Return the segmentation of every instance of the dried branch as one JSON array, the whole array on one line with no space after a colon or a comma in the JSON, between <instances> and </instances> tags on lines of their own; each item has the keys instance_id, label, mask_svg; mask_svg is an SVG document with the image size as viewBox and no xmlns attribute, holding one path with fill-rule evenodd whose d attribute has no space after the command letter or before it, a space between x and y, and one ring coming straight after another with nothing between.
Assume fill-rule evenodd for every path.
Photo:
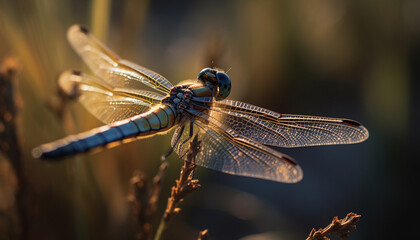
<instances>
[{"instance_id":1,"label":"dried branch","mask_svg":"<svg viewBox=\"0 0 420 240\"><path fill-rule=\"evenodd\" d=\"M79 89L77 84L74 84L72 89L68 92L63 91L61 88L57 88L57 94L52 95L45 103L48 109L52 112L57 116L59 120L63 120L64 119L64 115L67 108L66 108L69 102L75 100L79 97L81 93Z\"/></svg>"},{"instance_id":2,"label":"dried branch","mask_svg":"<svg viewBox=\"0 0 420 240\"><path fill-rule=\"evenodd\" d=\"M208 234L208 229L204 229L206 230L200 231L198 238L198 240L207 240L209 239Z\"/></svg>"},{"instance_id":3,"label":"dried branch","mask_svg":"<svg viewBox=\"0 0 420 240\"><path fill-rule=\"evenodd\" d=\"M20 145L17 132L17 112L16 99L14 87L16 83L16 77L18 70L18 64L14 58L9 57L5 59L1 67L0 78L0 141L0 149L8 158L11 162L17 175L21 168L20 164L22 159Z\"/></svg>"},{"instance_id":4,"label":"dried branch","mask_svg":"<svg viewBox=\"0 0 420 240\"><path fill-rule=\"evenodd\" d=\"M151 220L153 215L156 211L157 207L156 207L161 187L161 181L166 171L168 165L166 161L161 164L158 172L153 180L152 187L148 183L146 178L142 172L136 171L130 181L133 189L133 193L128 196L128 201L132 203L133 211L139 225L139 230L137 234L137 239L143 240L147 240L151 239L152 235L152 227Z\"/></svg>"},{"instance_id":5,"label":"dried branch","mask_svg":"<svg viewBox=\"0 0 420 240\"><path fill-rule=\"evenodd\" d=\"M347 214L347 216L343 219L338 219L337 215L332 221L326 228L317 230L313 229L311 231L307 239L305 240L330 240L327 236L331 235L335 235L343 239L348 237L350 231L356 229L356 223L360 218L362 216L351 212Z\"/></svg>"},{"instance_id":6,"label":"dried branch","mask_svg":"<svg viewBox=\"0 0 420 240\"><path fill-rule=\"evenodd\" d=\"M197 179L193 179L193 175L196 165L194 164L196 156L200 148L200 140L199 142L196 135L193 140L190 144L189 151L187 154L187 159L181 169L180 176L178 180L176 180L176 186L173 186L171 190L171 195L168 201L167 206L158 228L154 239L157 240L161 239L163 233L166 229L169 222L173 217L182 210L176 206L190 193L198 189L200 186Z\"/></svg>"},{"instance_id":7,"label":"dried branch","mask_svg":"<svg viewBox=\"0 0 420 240\"><path fill-rule=\"evenodd\" d=\"M18 180L18 187L16 190L16 201L18 209L20 225L20 239L27 239L27 232L28 226L26 205L26 190L27 180L26 182L23 166L23 160L21 148L21 142L18 135L18 130L17 117L20 99L16 93L15 88L19 66L18 62L13 57L7 57L2 64L0 74L0 149L10 162Z\"/></svg>"}]
</instances>

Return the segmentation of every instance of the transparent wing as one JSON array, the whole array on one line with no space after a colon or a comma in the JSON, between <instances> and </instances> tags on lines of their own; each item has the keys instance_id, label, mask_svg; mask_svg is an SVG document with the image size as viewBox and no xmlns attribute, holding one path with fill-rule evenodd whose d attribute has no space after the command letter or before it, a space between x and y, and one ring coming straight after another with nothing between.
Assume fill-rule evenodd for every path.
<instances>
[{"instance_id":1,"label":"transparent wing","mask_svg":"<svg viewBox=\"0 0 420 240\"><path fill-rule=\"evenodd\" d=\"M59 84L62 90L72 96L76 95L78 99L90 113L106 124L125 119L149 110L151 106L160 103L164 97L156 93L140 90L136 90L125 88L114 88L103 81L99 79L77 71L68 71L61 74L59 80Z\"/></svg>"},{"instance_id":2,"label":"transparent wing","mask_svg":"<svg viewBox=\"0 0 420 240\"><path fill-rule=\"evenodd\" d=\"M229 100L214 102L210 115L231 128L239 134L263 144L284 147L296 147L337 144L347 144L360 142L366 140L369 134L366 128L357 122L349 119L333 118L285 114L281 114L262 108L241 102Z\"/></svg>"},{"instance_id":3,"label":"transparent wing","mask_svg":"<svg viewBox=\"0 0 420 240\"><path fill-rule=\"evenodd\" d=\"M190 116L188 120L182 125L176 129L172 142L172 146L179 156L186 160L186 152L188 151L189 145L196 135L201 142L199 151L196 156L195 163L200 166L220 171L229 174L259 178L275 181L290 183L298 182L302 179L303 175L301 168L296 164L292 158L271 149L263 145L238 135L233 131L214 119L201 113L200 116Z\"/></svg>"},{"instance_id":4,"label":"transparent wing","mask_svg":"<svg viewBox=\"0 0 420 240\"><path fill-rule=\"evenodd\" d=\"M77 53L81 56L84 61L96 75L103 79L110 85L114 87L122 87L127 88L140 89L145 85L153 88L163 93L168 93L173 86L167 79L155 72L122 59L97 39L86 29L78 25L73 25L68 31L67 36L70 43Z\"/></svg>"}]
</instances>

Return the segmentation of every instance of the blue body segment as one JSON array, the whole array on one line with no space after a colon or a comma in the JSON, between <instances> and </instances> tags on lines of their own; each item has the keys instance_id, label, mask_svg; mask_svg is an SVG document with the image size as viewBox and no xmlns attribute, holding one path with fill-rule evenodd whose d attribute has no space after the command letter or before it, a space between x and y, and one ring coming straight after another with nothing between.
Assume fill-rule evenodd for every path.
<instances>
[{"instance_id":1,"label":"blue body segment","mask_svg":"<svg viewBox=\"0 0 420 240\"><path fill-rule=\"evenodd\" d=\"M120 126L116 125L111 127L106 126L94 129L88 132L69 136L59 141L48 144L43 145L36 149L34 149L34 154L39 156L40 158L51 159L72 155L78 153L85 152L91 149L98 147L104 146L110 143L120 141L125 138L129 135L132 136L139 134L138 128L136 131L132 131L133 127L132 126L134 122L130 121ZM130 131L126 130L129 129Z\"/></svg>"},{"instance_id":2,"label":"blue body segment","mask_svg":"<svg viewBox=\"0 0 420 240\"><path fill-rule=\"evenodd\" d=\"M34 154L39 156L41 158L49 159L53 159L71 155L78 153L85 152L94 148L104 146L110 143L117 142L129 137L133 137L141 133L136 126L131 120L126 123L121 125L115 125L110 127L106 126L94 129L88 132L69 136L59 141L48 144L43 145L38 148L34 149Z\"/></svg>"},{"instance_id":3,"label":"blue body segment","mask_svg":"<svg viewBox=\"0 0 420 240\"><path fill-rule=\"evenodd\" d=\"M138 137L143 137L153 135L158 132L167 130L175 126L178 113L171 105L162 104L162 105L145 113L134 116L134 117L116 122L111 125L107 125L82 133L76 135L72 135L57 141L47 144L45 144L33 150L33 155L38 158L51 159L56 159L58 158L88 151L91 149L99 147L106 146L111 143L119 142L126 139L130 139Z\"/></svg>"},{"instance_id":4,"label":"blue body segment","mask_svg":"<svg viewBox=\"0 0 420 240\"><path fill-rule=\"evenodd\" d=\"M121 130L120 130L116 127L110 127L109 130L102 132L102 135L107 142L109 143L120 140L121 139L124 137Z\"/></svg>"},{"instance_id":5,"label":"blue body segment","mask_svg":"<svg viewBox=\"0 0 420 240\"><path fill-rule=\"evenodd\" d=\"M129 137L130 137L139 133L140 131L136 124L132 121L130 119L127 123L119 125L120 126L116 126L112 127L115 128L119 130L124 137L124 138Z\"/></svg>"}]
</instances>

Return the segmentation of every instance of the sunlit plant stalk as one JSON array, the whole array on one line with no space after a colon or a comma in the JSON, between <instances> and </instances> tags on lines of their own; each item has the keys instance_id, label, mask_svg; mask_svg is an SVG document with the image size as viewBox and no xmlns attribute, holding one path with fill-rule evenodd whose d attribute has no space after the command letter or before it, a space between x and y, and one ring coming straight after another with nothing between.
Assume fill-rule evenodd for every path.
<instances>
[{"instance_id":1,"label":"sunlit plant stalk","mask_svg":"<svg viewBox=\"0 0 420 240\"><path fill-rule=\"evenodd\" d=\"M181 211L178 205L188 194L200 188L200 184L198 183L198 179L193 179L194 170L196 166L194 163L196 155L200 148L200 140L199 142L196 135L193 140L190 144L189 151L187 154L187 159L181 169L180 176L178 180L176 180L176 185L172 187L171 191L171 195L168 200L167 205L157 230L155 235L154 240L158 240L162 238L162 236L168 225L171 219Z\"/></svg>"},{"instance_id":2,"label":"sunlit plant stalk","mask_svg":"<svg viewBox=\"0 0 420 240\"><path fill-rule=\"evenodd\" d=\"M307 239L305 240L329 240L330 238L326 236L328 236L335 235L343 239L348 237L350 231L356 229L356 224L361 217L362 216L351 212L349 213L348 213L346 217L342 219L338 219L338 217L334 217L332 221L327 227L316 230L313 228L310 233Z\"/></svg>"}]
</instances>

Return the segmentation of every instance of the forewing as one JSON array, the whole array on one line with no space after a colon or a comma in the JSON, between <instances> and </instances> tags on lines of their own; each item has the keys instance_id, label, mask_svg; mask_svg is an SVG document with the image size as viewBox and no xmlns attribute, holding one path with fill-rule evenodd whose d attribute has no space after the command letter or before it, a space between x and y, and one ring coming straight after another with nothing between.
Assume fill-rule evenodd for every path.
<instances>
[{"instance_id":1,"label":"forewing","mask_svg":"<svg viewBox=\"0 0 420 240\"><path fill-rule=\"evenodd\" d=\"M121 87L125 88L142 89L146 85L155 89L163 93L168 93L172 87L172 84L165 78L157 73L126 60L121 59L118 55L108 48L86 29L78 25L73 25L68 31L67 36L70 43L75 50L94 73L110 85L117 88Z\"/></svg>"},{"instance_id":2,"label":"forewing","mask_svg":"<svg viewBox=\"0 0 420 240\"><path fill-rule=\"evenodd\" d=\"M369 134L366 128L357 122L349 119L333 118L298 115L285 114L281 114L262 108L238 101L225 100L216 102L212 106L210 115L228 126L241 135L263 144L284 147L298 147L324 145L357 143L366 140Z\"/></svg>"},{"instance_id":3,"label":"forewing","mask_svg":"<svg viewBox=\"0 0 420 240\"><path fill-rule=\"evenodd\" d=\"M108 124L131 117L146 111L149 110L152 105L160 103L163 96L155 93L146 91L121 88L114 88L101 80L92 76L76 71L68 71L61 74L59 81L60 88L69 95L77 96L78 99L90 113L96 117L101 121Z\"/></svg>"},{"instance_id":4,"label":"forewing","mask_svg":"<svg viewBox=\"0 0 420 240\"><path fill-rule=\"evenodd\" d=\"M195 160L195 164L211 169L234 175L253 177L258 178L281 182L292 183L300 181L303 176L301 168L289 157L251 140L235 134L231 129L227 129L211 118L204 115L199 117L191 115L184 125L179 127L175 132L172 142L172 146L177 153L186 160L186 153L192 140L197 136L200 142L200 149L197 154ZM193 124L192 133L189 124L190 120Z\"/></svg>"}]
</instances>

